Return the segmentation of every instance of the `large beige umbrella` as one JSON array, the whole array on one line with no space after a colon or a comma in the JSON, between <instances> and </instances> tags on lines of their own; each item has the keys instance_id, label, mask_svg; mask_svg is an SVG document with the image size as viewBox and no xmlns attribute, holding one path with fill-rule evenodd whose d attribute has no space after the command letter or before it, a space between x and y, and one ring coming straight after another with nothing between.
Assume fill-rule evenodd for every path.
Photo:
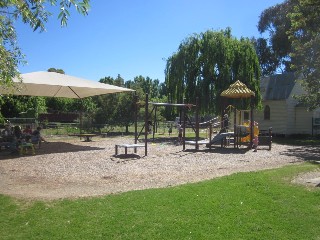
<instances>
[{"instance_id":1,"label":"large beige umbrella","mask_svg":"<svg viewBox=\"0 0 320 240\"><path fill-rule=\"evenodd\" d=\"M230 85L228 89L223 91L221 94L222 97L235 98L248 98L252 96L255 96L255 93L251 90L243 83L241 81L237 80L236 82Z\"/></svg>"},{"instance_id":2,"label":"large beige umbrella","mask_svg":"<svg viewBox=\"0 0 320 240\"><path fill-rule=\"evenodd\" d=\"M83 98L98 95L121 92L134 91L130 89L107 84L92 81L68 75L58 73L54 72L33 72L31 73L21 74L22 81L16 78L14 80L13 78L14 86L9 88L0 85L0 94L11 94L15 95L36 96L54 97L77 98Z\"/></svg>"},{"instance_id":3,"label":"large beige umbrella","mask_svg":"<svg viewBox=\"0 0 320 240\"><path fill-rule=\"evenodd\" d=\"M18 78L13 79L13 86L10 87L0 86L0 94L10 94L15 95L34 96L55 97L74 98L81 99L87 97L106 94L123 92L134 91L130 89L102 83L92 81L68 75L58 73L54 72L33 72L31 73L21 74L22 81ZM82 129L82 118L80 115L80 136Z\"/></svg>"}]
</instances>

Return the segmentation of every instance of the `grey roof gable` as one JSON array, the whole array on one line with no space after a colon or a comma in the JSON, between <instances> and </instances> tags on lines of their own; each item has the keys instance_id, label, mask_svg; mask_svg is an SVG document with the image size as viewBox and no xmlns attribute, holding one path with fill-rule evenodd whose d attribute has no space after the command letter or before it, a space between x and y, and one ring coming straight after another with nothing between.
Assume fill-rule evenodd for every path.
<instances>
[{"instance_id":1,"label":"grey roof gable","mask_svg":"<svg viewBox=\"0 0 320 240\"><path fill-rule=\"evenodd\" d=\"M273 76L266 77L267 82L265 100L283 100L287 99L290 95L295 84L295 82L296 78L294 73L282 73L284 74L271 75Z\"/></svg>"}]
</instances>

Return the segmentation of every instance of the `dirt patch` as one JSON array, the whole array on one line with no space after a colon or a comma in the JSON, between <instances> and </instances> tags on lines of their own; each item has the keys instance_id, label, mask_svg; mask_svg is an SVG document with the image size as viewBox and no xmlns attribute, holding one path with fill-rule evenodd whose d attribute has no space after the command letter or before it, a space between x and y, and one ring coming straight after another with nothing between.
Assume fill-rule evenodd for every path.
<instances>
[{"instance_id":1,"label":"dirt patch","mask_svg":"<svg viewBox=\"0 0 320 240\"><path fill-rule=\"evenodd\" d=\"M148 155L144 157L144 148L138 148L138 154L133 153L133 149L128 149L128 156L123 155L115 156L115 144L133 143L132 139L121 137L96 138L91 142L81 142L78 138L51 140L49 144L42 145L40 149L36 149L36 155L11 156L4 152L0 152L0 193L19 198L51 200L55 199L97 196L150 188L159 188L200 181L231 174L237 172L245 172L276 168L292 164L298 164L306 160L319 160L318 148L306 147L297 147L273 144L271 152L262 147L256 152L231 147L224 149L218 147L211 150L201 146L199 151L194 151L194 146L187 146L186 151L182 151L182 146L177 146L170 139L148 145Z\"/></svg>"},{"instance_id":2,"label":"dirt patch","mask_svg":"<svg viewBox=\"0 0 320 240\"><path fill-rule=\"evenodd\" d=\"M316 171L314 171L306 173L301 174L296 177L292 182L296 184L300 184L311 187L320 187L320 170Z\"/></svg>"}]
</instances>

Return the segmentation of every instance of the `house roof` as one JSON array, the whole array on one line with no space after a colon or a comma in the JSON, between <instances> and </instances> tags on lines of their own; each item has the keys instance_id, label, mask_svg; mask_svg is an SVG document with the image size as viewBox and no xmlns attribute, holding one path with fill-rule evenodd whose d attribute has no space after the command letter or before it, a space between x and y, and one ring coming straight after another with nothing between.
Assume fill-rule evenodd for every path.
<instances>
[{"instance_id":1,"label":"house roof","mask_svg":"<svg viewBox=\"0 0 320 240\"><path fill-rule=\"evenodd\" d=\"M267 81L264 98L266 100L282 100L287 99L290 95L295 84L296 77L295 77L294 73L282 73L284 74L280 74L269 76L263 79Z\"/></svg>"}]
</instances>

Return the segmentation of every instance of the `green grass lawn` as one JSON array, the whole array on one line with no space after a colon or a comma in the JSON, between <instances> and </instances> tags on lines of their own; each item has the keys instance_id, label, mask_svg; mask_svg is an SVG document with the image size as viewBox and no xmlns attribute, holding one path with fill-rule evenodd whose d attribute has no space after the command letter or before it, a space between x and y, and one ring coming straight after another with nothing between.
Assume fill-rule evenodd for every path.
<instances>
[{"instance_id":1,"label":"green grass lawn","mask_svg":"<svg viewBox=\"0 0 320 240\"><path fill-rule=\"evenodd\" d=\"M291 184L290 180L299 173L313 170L320 167L309 163L293 166L279 169L248 173L240 173L194 184L188 184L176 187L136 191L96 198L89 198L73 200L46 201L23 201L0 195L0 227L1 231L0 239L146 239L291 239L320 239L320 189Z\"/></svg>"}]
</instances>

